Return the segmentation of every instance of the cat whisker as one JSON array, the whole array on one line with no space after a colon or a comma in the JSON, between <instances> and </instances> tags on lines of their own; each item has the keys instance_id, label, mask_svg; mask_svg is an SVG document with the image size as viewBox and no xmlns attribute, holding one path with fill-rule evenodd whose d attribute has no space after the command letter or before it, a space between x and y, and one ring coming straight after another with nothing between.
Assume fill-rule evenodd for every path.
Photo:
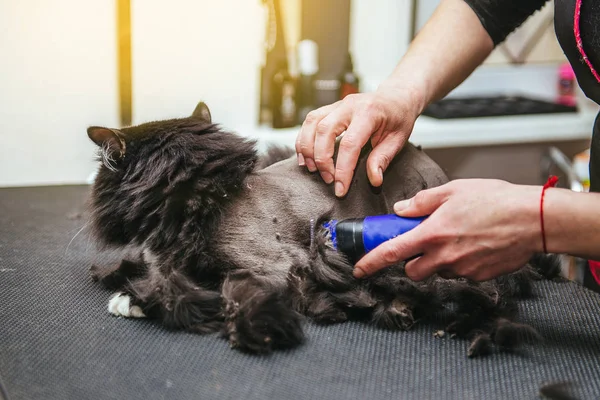
<instances>
[{"instance_id":1,"label":"cat whisker","mask_svg":"<svg viewBox=\"0 0 600 400\"><path fill-rule=\"evenodd\" d=\"M65 256L68 252L68 250L70 246L77 236L89 225L89 221L83 225L77 232L70 241L67 246L65 252ZM88 239L88 244L89 242L89 237Z\"/></svg>"},{"instance_id":2,"label":"cat whisker","mask_svg":"<svg viewBox=\"0 0 600 400\"><path fill-rule=\"evenodd\" d=\"M110 143L109 142L105 142L102 146L101 153L102 161L105 166L110 170L113 172L117 172L116 165L115 167L116 162L113 157L112 154L110 147Z\"/></svg>"}]
</instances>

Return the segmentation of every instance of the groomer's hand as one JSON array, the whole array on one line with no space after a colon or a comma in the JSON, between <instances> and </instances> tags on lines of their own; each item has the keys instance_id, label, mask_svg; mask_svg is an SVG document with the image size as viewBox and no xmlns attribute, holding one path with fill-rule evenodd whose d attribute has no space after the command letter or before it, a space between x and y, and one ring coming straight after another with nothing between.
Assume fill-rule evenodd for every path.
<instances>
[{"instance_id":1,"label":"groomer's hand","mask_svg":"<svg viewBox=\"0 0 600 400\"><path fill-rule=\"evenodd\" d=\"M379 186L383 183L383 173L391 161L406 143L411 133L416 119L422 110L423 102L416 91L404 86L390 86L382 85L375 92L350 95L335 103L310 112L305 119L295 144L299 165L307 167L311 172L318 171L325 182L329 184L335 180L335 194L340 197L347 193L361 150L370 139L373 149L367 160L367 174L372 185ZM339 146L339 151L335 166L333 159L336 138L344 133Z\"/></svg>"},{"instance_id":2,"label":"groomer's hand","mask_svg":"<svg viewBox=\"0 0 600 400\"><path fill-rule=\"evenodd\" d=\"M516 185L502 181L468 179L452 181L442 186L422 191L413 198L395 203L394 210L400 216L411 217L429 215L427 219L414 229L382 244L367 254L356 264L354 274L357 278L371 274L383 268L418 255L419 257L407 262L405 271L409 278L420 281L436 273L446 277L466 277L476 281L486 280L515 271L522 267L535 252L542 251L539 208L541 187Z\"/></svg>"}]
</instances>

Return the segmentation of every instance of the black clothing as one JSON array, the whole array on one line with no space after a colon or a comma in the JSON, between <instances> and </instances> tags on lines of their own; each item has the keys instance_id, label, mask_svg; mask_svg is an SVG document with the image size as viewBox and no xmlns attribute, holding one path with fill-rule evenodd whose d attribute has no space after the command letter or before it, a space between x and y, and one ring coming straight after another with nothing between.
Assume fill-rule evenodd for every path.
<instances>
[{"instance_id":1,"label":"black clothing","mask_svg":"<svg viewBox=\"0 0 600 400\"><path fill-rule=\"evenodd\" d=\"M472 8L479 18L482 24L492 39L495 45L502 43L508 35L521 25L528 18L536 11L544 6L548 0L466 0L466 3Z\"/></svg>"},{"instance_id":2,"label":"black clothing","mask_svg":"<svg viewBox=\"0 0 600 400\"><path fill-rule=\"evenodd\" d=\"M600 1L592 0L581 0L579 27L575 26L575 13L577 0L554 0L554 23L556 35L566 57L574 70L578 83L585 95L600 105L600 84L583 58L578 48L575 31L579 29L582 47L593 68L600 73ZM546 4L548 0L464 0L473 10L496 45L505 40L508 35L518 27L529 17ZM590 149L590 192L600 192L600 112L594 124ZM595 267L590 264L585 270L584 285L591 289L600 292L600 282L591 275L591 269Z\"/></svg>"},{"instance_id":3,"label":"black clothing","mask_svg":"<svg viewBox=\"0 0 600 400\"><path fill-rule=\"evenodd\" d=\"M464 0L473 10L496 45L504 41L509 34L517 28L528 18L547 3L547 0ZM576 45L574 21L575 6L576 0L554 0L555 12L555 29L558 40L575 73L579 85L587 97L600 105L600 85L583 59ZM582 0L580 18L580 31L583 47L592 65L600 72L600 2L593 0ZM590 169L591 191L600 193L600 115L596 120L592 136Z\"/></svg>"},{"instance_id":4,"label":"black clothing","mask_svg":"<svg viewBox=\"0 0 600 400\"><path fill-rule=\"evenodd\" d=\"M546 4L548 0L463 0L473 9L496 46L504 41L508 35L521 25L527 19ZM568 60L574 69L579 85L587 96L600 105L600 83L598 83L587 65L583 60L576 46L574 31L574 22L575 0L555 0L555 29L558 40ZM580 27L583 47L593 66L600 72L600 2L593 0L582 0L581 6Z\"/></svg>"}]
</instances>

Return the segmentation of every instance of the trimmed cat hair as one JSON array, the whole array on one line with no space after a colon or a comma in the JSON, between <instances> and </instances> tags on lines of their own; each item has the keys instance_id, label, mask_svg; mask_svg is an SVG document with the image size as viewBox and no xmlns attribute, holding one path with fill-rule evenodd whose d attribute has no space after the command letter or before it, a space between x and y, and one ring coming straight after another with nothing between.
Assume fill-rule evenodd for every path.
<instances>
[{"instance_id":1,"label":"trimmed cat hair","mask_svg":"<svg viewBox=\"0 0 600 400\"><path fill-rule=\"evenodd\" d=\"M221 332L233 347L257 354L296 346L304 342L304 319L326 324L358 319L390 330L407 330L420 321L445 321L448 334L471 340L467 352L472 358L496 350L510 350L524 342L540 338L534 328L518 323L518 300L532 296L532 281L540 279L558 279L560 266L553 256L537 255L519 271L481 284L463 279L445 279L435 276L418 283L405 276L403 264L385 269L365 279L354 279L349 259L332 249L326 237L320 234L320 225L327 220L391 213L394 202L414 196L418 191L448 182L446 175L424 152L408 143L388 167L383 185L376 189L369 184L365 165L369 147L362 151L348 195L339 200L319 176L297 166L292 149L274 148L259 156L255 142L224 130L212 122L209 108L201 101L190 117L151 122L120 129L90 126L87 136L98 145L99 170L90 196L91 222L94 236L102 246L129 250L132 256L113 266L92 266L91 277L115 292L108 303L110 313L127 317L147 317L157 319L166 328L201 333Z\"/></svg>"}]
</instances>

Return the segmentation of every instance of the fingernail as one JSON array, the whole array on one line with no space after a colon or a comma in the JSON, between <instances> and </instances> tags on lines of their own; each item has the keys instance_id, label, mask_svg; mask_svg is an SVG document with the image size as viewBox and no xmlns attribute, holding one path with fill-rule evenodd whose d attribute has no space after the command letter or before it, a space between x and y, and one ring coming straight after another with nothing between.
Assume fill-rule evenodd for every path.
<instances>
[{"instance_id":1,"label":"fingernail","mask_svg":"<svg viewBox=\"0 0 600 400\"><path fill-rule=\"evenodd\" d=\"M307 168L308 166L309 171L314 172L317 170L316 166L314 162L311 158L306 158L305 160Z\"/></svg>"},{"instance_id":2,"label":"fingernail","mask_svg":"<svg viewBox=\"0 0 600 400\"><path fill-rule=\"evenodd\" d=\"M364 271L363 270L359 268L355 268L353 271L353 274L355 278L359 278L359 279L365 276L366 275Z\"/></svg>"},{"instance_id":3,"label":"fingernail","mask_svg":"<svg viewBox=\"0 0 600 400\"><path fill-rule=\"evenodd\" d=\"M335 184L335 195L339 197L344 195L344 186L342 182L338 181Z\"/></svg>"},{"instance_id":4,"label":"fingernail","mask_svg":"<svg viewBox=\"0 0 600 400\"><path fill-rule=\"evenodd\" d=\"M379 174L379 177L383 183L383 171L381 167L380 166L378 170Z\"/></svg>"},{"instance_id":5,"label":"fingernail","mask_svg":"<svg viewBox=\"0 0 600 400\"><path fill-rule=\"evenodd\" d=\"M332 175L328 172L324 171L320 173L324 181L328 184L332 183L334 179L333 175Z\"/></svg>"},{"instance_id":6,"label":"fingernail","mask_svg":"<svg viewBox=\"0 0 600 400\"><path fill-rule=\"evenodd\" d=\"M399 201L394 204L394 210L396 213L400 212L404 210L408 207L409 203L409 200L401 200L403 201Z\"/></svg>"},{"instance_id":7,"label":"fingernail","mask_svg":"<svg viewBox=\"0 0 600 400\"><path fill-rule=\"evenodd\" d=\"M297 154L298 164L300 166L304 166L305 164L304 156L300 153Z\"/></svg>"}]
</instances>

